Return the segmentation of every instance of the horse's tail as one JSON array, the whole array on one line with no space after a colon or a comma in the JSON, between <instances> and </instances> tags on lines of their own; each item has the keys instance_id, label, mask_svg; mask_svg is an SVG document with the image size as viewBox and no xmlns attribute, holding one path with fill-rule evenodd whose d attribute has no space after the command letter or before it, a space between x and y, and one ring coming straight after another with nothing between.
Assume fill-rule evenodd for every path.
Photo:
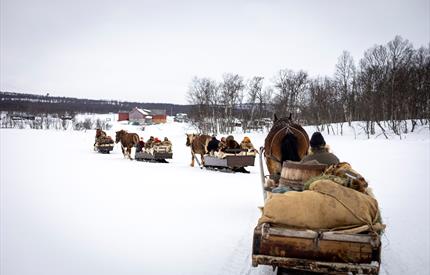
<instances>
[{"instance_id":1,"label":"horse's tail","mask_svg":"<svg viewBox=\"0 0 430 275\"><path fill-rule=\"evenodd\" d=\"M296 136L291 133L287 133L287 134L283 139L281 145L281 154L282 156L281 161L289 160L296 161L300 161L300 158L298 152L298 141Z\"/></svg>"},{"instance_id":2,"label":"horse's tail","mask_svg":"<svg viewBox=\"0 0 430 275\"><path fill-rule=\"evenodd\" d=\"M139 138L138 134L133 134L132 139L133 146L136 146L139 142Z\"/></svg>"}]
</instances>

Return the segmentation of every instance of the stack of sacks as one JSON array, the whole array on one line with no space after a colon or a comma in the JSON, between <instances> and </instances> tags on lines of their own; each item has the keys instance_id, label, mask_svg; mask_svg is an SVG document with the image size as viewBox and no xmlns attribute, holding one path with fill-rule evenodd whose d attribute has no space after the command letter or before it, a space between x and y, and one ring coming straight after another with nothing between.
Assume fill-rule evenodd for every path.
<instances>
[{"instance_id":1,"label":"stack of sacks","mask_svg":"<svg viewBox=\"0 0 430 275\"><path fill-rule=\"evenodd\" d=\"M292 191L281 194L273 194L267 199L263 210L263 214L259 221L259 224L268 223L300 229L325 230L337 230L361 227L365 225L369 228L375 230L381 230L384 226L379 223L379 215L378 204L376 200L368 195L340 185L330 180L321 179L312 183L307 191L299 192Z\"/></svg>"}]
</instances>

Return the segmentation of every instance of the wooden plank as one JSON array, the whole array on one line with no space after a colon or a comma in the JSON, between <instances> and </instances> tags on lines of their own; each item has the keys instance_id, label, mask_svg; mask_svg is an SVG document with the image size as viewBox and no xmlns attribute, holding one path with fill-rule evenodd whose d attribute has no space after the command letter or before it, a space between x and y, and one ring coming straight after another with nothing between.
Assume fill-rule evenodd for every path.
<instances>
[{"instance_id":1,"label":"wooden plank","mask_svg":"<svg viewBox=\"0 0 430 275\"><path fill-rule=\"evenodd\" d=\"M371 243L376 240L379 244L380 237L378 235L358 234L340 234L333 232L322 232L319 238L324 240L343 241L348 242L367 243ZM316 238L319 234L315 231L309 230L298 230L283 228L271 227L265 228L263 225L263 235L270 234L268 235L273 235L290 237L311 238L311 239Z\"/></svg>"},{"instance_id":2,"label":"wooden plank","mask_svg":"<svg viewBox=\"0 0 430 275\"><path fill-rule=\"evenodd\" d=\"M375 246L379 246L380 240L380 239L379 235L359 234L339 234L332 232L326 232L322 234L322 239L326 240L343 241L348 242L367 243L371 244L375 243Z\"/></svg>"},{"instance_id":3,"label":"wooden plank","mask_svg":"<svg viewBox=\"0 0 430 275\"><path fill-rule=\"evenodd\" d=\"M223 167L228 167L227 163L227 159L223 159L216 157L207 155L206 154L204 158L205 162L205 166Z\"/></svg>"},{"instance_id":4,"label":"wooden plank","mask_svg":"<svg viewBox=\"0 0 430 275\"><path fill-rule=\"evenodd\" d=\"M149 160L157 160L170 159L174 156L173 155L172 153L154 153L154 155L144 151L140 152L137 152L135 155L135 159L140 160L140 159Z\"/></svg>"},{"instance_id":5,"label":"wooden plank","mask_svg":"<svg viewBox=\"0 0 430 275\"><path fill-rule=\"evenodd\" d=\"M356 263L370 263L372 260L372 247L368 244L353 243L321 240L315 239L316 240L298 238L282 237L276 237L274 236L269 239L261 239L259 254L264 255L309 259L327 261L347 262Z\"/></svg>"},{"instance_id":6,"label":"wooden plank","mask_svg":"<svg viewBox=\"0 0 430 275\"><path fill-rule=\"evenodd\" d=\"M237 156L226 156L227 164L228 167L239 167L254 166L255 160L255 156L239 155Z\"/></svg>"},{"instance_id":7,"label":"wooden plank","mask_svg":"<svg viewBox=\"0 0 430 275\"><path fill-rule=\"evenodd\" d=\"M305 238L314 239L318 237L318 233L316 231L308 230L296 230L284 228L268 227L263 227L265 226L262 227L263 233L263 237L267 238L269 236L267 235L280 236L292 237Z\"/></svg>"}]
</instances>

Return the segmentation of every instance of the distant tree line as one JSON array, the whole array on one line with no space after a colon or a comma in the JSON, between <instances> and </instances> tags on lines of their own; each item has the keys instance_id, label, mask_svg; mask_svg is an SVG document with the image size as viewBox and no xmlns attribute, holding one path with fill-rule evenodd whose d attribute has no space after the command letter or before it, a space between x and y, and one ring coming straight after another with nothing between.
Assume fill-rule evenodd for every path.
<instances>
[{"instance_id":1,"label":"distant tree line","mask_svg":"<svg viewBox=\"0 0 430 275\"><path fill-rule=\"evenodd\" d=\"M65 97L55 97L47 95L39 95L20 93L16 93L1 91L0 94L0 111L15 112L34 115L45 114L55 114L59 116L73 116L78 113L97 113L101 114L110 113L116 113L122 111L129 111L136 107L147 109L164 109L168 115L174 115L177 113L188 113L191 108L189 105L183 105L163 103L151 103L131 102L112 100L98 100L84 99Z\"/></svg>"},{"instance_id":2,"label":"distant tree line","mask_svg":"<svg viewBox=\"0 0 430 275\"><path fill-rule=\"evenodd\" d=\"M305 71L279 70L271 84L263 88L263 78L256 76L246 81L238 74L223 74L223 80L219 83L209 78L193 78L188 93L188 102L192 105L191 120L202 132L225 133L231 132L237 120L241 121L240 125L246 130L250 128L276 113L280 116L292 114L295 120L305 125L319 125L322 131L326 126L329 130L332 123L340 123L340 134L342 134L342 125L354 121L364 121L364 130L369 135L374 134L377 126L385 133L386 128L397 134L414 130L416 123L429 124L430 114L430 54L429 45L415 49L411 43L397 35L393 40L384 45L376 45L366 50L357 65L348 51L344 51L338 59L334 76L311 78ZM412 129L407 128L406 120L412 120Z\"/></svg>"},{"instance_id":3,"label":"distant tree line","mask_svg":"<svg viewBox=\"0 0 430 275\"><path fill-rule=\"evenodd\" d=\"M99 128L104 130L108 130L112 127L112 123L105 120L99 118L89 117L78 119L77 116L72 117L68 116L59 116L55 114L42 114L39 116L30 115L21 113L5 112L0 112L0 128L16 128L23 129L27 128L32 129L44 129L67 130L71 129L76 130L88 130L95 129Z\"/></svg>"}]
</instances>

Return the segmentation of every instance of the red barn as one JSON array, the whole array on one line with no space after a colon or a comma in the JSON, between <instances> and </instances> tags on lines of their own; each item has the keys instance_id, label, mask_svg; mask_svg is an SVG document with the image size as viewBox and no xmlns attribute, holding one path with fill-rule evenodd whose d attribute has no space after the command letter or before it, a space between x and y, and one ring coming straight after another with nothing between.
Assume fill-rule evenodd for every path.
<instances>
[{"instance_id":1,"label":"red barn","mask_svg":"<svg viewBox=\"0 0 430 275\"><path fill-rule=\"evenodd\" d=\"M167 119L166 110L151 110L152 122L156 124L161 123L166 123Z\"/></svg>"},{"instance_id":2,"label":"red barn","mask_svg":"<svg viewBox=\"0 0 430 275\"><path fill-rule=\"evenodd\" d=\"M127 112L119 112L118 115L118 121L122 121L129 120L129 113Z\"/></svg>"}]
</instances>

